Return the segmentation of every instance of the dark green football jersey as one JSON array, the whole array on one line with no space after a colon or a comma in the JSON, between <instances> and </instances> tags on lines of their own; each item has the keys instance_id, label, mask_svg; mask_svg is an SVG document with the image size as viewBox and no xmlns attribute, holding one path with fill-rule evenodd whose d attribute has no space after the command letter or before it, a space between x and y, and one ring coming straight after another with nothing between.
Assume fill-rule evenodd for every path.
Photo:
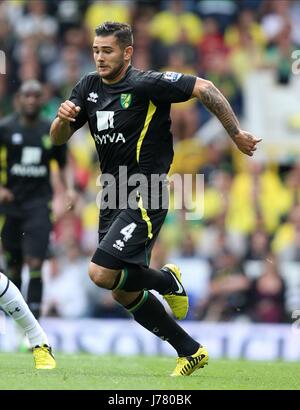
<instances>
[{"instance_id":1,"label":"dark green football jersey","mask_svg":"<svg viewBox=\"0 0 300 410\"><path fill-rule=\"evenodd\" d=\"M196 77L173 72L167 72L141 71L130 66L125 75L118 83L108 85L103 82L97 72L90 73L82 78L73 89L70 100L82 108L75 122L70 124L74 130L78 129L88 122L91 134L94 139L100 162L101 171L112 175L118 180L120 166L127 166L127 176L138 173L148 176L152 174L167 174L173 159L173 146L172 135L170 131L170 113L171 103L186 101L190 98L196 81Z\"/></svg>"},{"instance_id":2,"label":"dark green football jersey","mask_svg":"<svg viewBox=\"0 0 300 410\"><path fill-rule=\"evenodd\" d=\"M51 159L56 159L61 168L66 165L66 146L53 146L51 142L49 134L50 124L47 120L39 119L37 123L31 126L23 125L18 114L14 114L5 118L0 121L0 184L6 187L12 191L14 195L16 203L26 202L38 199L42 201L50 201L52 194L50 179L50 163ZM9 205L2 205L3 209Z\"/></svg>"}]
</instances>

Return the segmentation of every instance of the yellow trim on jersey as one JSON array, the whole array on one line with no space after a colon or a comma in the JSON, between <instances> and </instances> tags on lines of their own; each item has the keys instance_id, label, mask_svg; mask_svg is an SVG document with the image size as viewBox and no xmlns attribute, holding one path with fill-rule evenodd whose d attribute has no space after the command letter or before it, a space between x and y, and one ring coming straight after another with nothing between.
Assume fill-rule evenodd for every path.
<instances>
[{"instance_id":1,"label":"yellow trim on jersey","mask_svg":"<svg viewBox=\"0 0 300 410\"><path fill-rule=\"evenodd\" d=\"M151 239L152 239L153 235L152 230L152 224L150 219L147 213L147 210L143 207L143 203L141 195L140 195L138 203L138 206L141 211L142 219L147 223L148 231L148 238Z\"/></svg>"},{"instance_id":2,"label":"yellow trim on jersey","mask_svg":"<svg viewBox=\"0 0 300 410\"><path fill-rule=\"evenodd\" d=\"M150 99L146 117L143 128L141 132L140 136L137 143L136 154L136 158L138 163L139 162L140 152L143 141L146 134L148 130L149 125L155 112L157 108L152 102Z\"/></svg>"},{"instance_id":3,"label":"yellow trim on jersey","mask_svg":"<svg viewBox=\"0 0 300 410\"><path fill-rule=\"evenodd\" d=\"M6 185L7 181L7 147L3 145L3 146L0 147L0 183L2 186Z\"/></svg>"}]
</instances>

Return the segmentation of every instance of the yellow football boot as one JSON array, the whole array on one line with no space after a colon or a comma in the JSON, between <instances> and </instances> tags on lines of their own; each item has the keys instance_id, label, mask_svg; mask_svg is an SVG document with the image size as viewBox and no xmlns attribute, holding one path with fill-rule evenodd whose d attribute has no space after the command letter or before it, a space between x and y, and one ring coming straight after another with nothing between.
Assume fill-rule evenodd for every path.
<instances>
[{"instance_id":1,"label":"yellow football boot","mask_svg":"<svg viewBox=\"0 0 300 410\"><path fill-rule=\"evenodd\" d=\"M36 369L52 369L56 368L56 362L54 356L53 356L51 347L45 344L41 345L43 346L35 346L32 350L34 358L35 366Z\"/></svg>"},{"instance_id":2,"label":"yellow football boot","mask_svg":"<svg viewBox=\"0 0 300 410\"><path fill-rule=\"evenodd\" d=\"M173 264L166 264L161 270L171 275L175 281L177 286L176 290L162 296L166 301L170 307L175 317L179 320L181 320L185 318L188 312L189 304L188 297L181 282L181 275L179 267Z\"/></svg>"},{"instance_id":3,"label":"yellow football boot","mask_svg":"<svg viewBox=\"0 0 300 410\"><path fill-rule=\"evenodd\" d=\"M202 346L197 350L197 352L196 353L190 356L184 357L178 357L176 366L171 376L175 377L178 376L188 376L190 375L196 370L203 367L208 364L208 353L206 349Z\"/></svg>"}]
</instances>

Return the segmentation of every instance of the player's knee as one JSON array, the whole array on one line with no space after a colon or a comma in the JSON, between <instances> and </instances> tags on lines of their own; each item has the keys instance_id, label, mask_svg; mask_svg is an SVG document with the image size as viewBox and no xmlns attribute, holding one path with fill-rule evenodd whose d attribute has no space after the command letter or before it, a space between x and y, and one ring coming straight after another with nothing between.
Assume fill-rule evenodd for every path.
<instances>
[{"instance_id":1,"label":"player's knee","mask_svg":"<svg viewBox=\"0 0 300 410\"><path fill-rule=\"evenodd\" d=\"M92 281L98 286L107 289L112 289L114 285L118 272L113 270L102 267L91 262L89 268L89 275Z\"/></svg>"},{"instance_id":2,"label":"player's knee","mask_svg":"<svg viewBox=\"0 0 300 410\"><path fill-rule=\"evenodd\" d=\"M42 267L43 262L40 258L30 257L25 257L25 261L27 264L30 270L40 270Z\"/></svg>"}]
</instances>

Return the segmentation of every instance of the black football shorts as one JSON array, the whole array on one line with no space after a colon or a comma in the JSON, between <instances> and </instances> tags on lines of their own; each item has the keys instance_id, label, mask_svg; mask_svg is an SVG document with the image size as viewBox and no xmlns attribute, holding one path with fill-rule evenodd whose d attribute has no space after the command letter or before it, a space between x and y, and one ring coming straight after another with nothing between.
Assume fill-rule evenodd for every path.
<instances>
[{"instance_id":1,"label":"black football shorts","mask_svg":"<svg viewBox=\"0 0 300 410\"><path fill-rule=\"evenodd\" d=\"M14 254L20 255L32 257L44 260L47 254L51 229L52 229L52 224L50 220L50 211L47 203L31 209L30 208L23 210L23 214L18 216L5 216L5 219L1 234L3 247L4 251L9 253L12 258Z\"/></svg>"},{"instance_id":2,"label":"black football shorts","mask_svg":"<svg viewBox=\"0 0 300 410\"><path fill-rule=\"evenodd\" d=\"M153 246L162 226L168 211L167 209L141 211L141 209L125 209L110 211L109 217L110 221L105 231L99 230L99 243L98 247L91 261L98 265L112 269L118 269L123 267L127 264L132 264L148 266L150 262L151 253Z\"/></svg>"}]
</instances>

